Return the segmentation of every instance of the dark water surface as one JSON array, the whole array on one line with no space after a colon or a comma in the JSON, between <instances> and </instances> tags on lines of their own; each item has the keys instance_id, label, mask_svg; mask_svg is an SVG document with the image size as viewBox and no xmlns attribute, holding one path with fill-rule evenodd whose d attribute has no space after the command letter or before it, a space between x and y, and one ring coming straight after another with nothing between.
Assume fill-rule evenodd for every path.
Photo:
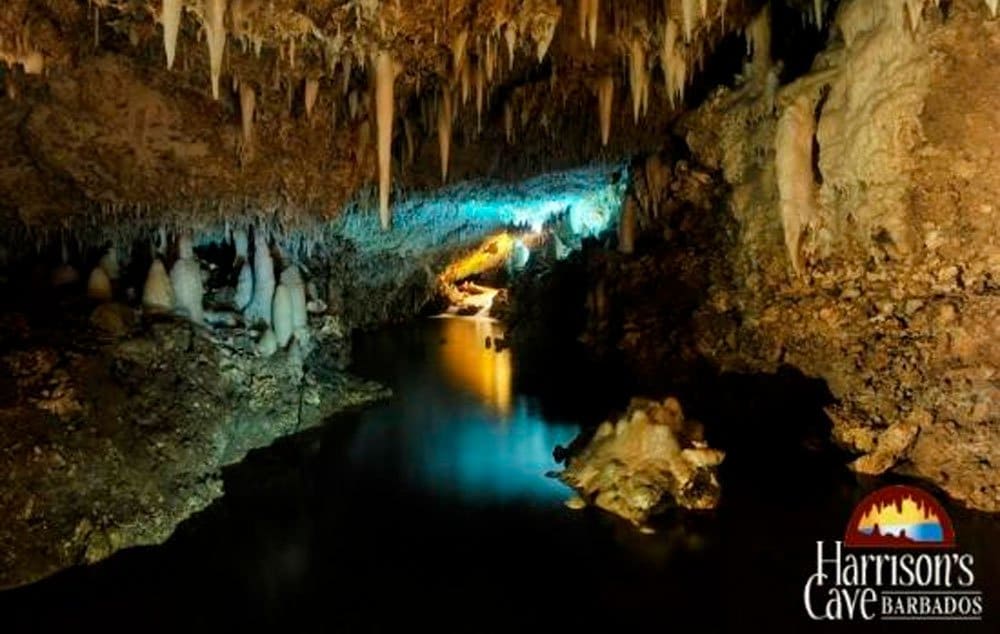
<instances>
[{"instance_id":1,"label":"dark water surface","mask_svg":"<svg viewBox=\"0 0 1000 634\"><path fill-rule=\"evenodd\" d=\"M561 504L570 492L544 474L554 468L552 448L626 404L619 377L598 375L576 359L554 356L533 361L530 371L518 372L510 352L497 353L481 343L494 327L484 322L445 318L362 336L355 342L355 372L391 385L397 395L390 401L254 453L225 473L226 497L182 526L165 546L127 550L97 565L67 571L34 585L0 594L0 631L92 631L473 632L625 631L821 631L803 616L802 586L815 568L815 541L840 539L854 504L878 483L859 484L842 466L842 458L811 449L803 430L820 417L819 402L808 386L734 378L721 381L691 407L708 424L711 442L727 450L721 507L711 514L670 513L659 522L656 534L644 535L598 511L571 512ZM978 586L986 592L987 621L969 624L898 624L891 631L1000 631L1000 520L950 507L960 546L975 555Z\"/></svg>"}]
</instances>

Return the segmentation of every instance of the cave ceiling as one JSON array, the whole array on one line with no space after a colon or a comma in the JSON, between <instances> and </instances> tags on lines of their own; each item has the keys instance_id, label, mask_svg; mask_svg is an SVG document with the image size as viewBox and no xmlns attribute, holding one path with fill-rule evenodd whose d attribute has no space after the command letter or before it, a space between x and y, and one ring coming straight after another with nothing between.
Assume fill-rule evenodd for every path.
<instances>
[{"instance_id":1,"label":"cave ceiling","mask_svg":"<svg viewBox=\"0 0 1000 634\"><path fill-rule=\"evenodd\" d=\"M669 124L682 106L685 90L726 35L744 31L765 4L760 0L661 0L637 2L526 0L443 1L363 0L6 0L0 7L0 148L0 205L6 224L66 228L117 221L182 222L226 217L281 214L301 219L331 217L361 193L378 191L381 173L390 173L392 200L451 181L482 178L516 179L543 171L618 159L659 148L669 135ZM810 17L826 4L787 1ZM380 109L390 125L379 135Z\"/></svg>"}]
</instances>

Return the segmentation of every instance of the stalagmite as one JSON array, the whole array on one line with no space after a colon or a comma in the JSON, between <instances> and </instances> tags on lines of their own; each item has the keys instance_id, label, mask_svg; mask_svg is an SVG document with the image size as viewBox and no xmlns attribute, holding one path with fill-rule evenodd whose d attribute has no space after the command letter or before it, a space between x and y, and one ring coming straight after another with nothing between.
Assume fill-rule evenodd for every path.
<instances>
[{"instance_id":1,"label":"stalagmite","mask_svg":"<svg viewBox=\"0 0 1000 634\"><path fill-rule=\"evenodd\" d=\"M600 125L600 132L602 145L606 146L610 137L612 110L613 112L614 79L610 76L604 76L599 81L597 86L598 106L598 110Z\"/></svg>"},{"instance_id":2,"label":"stalagmite","mask_svg":"<svg viewBox=\"0 0 1000 634\"><path fill-rule=\"evenodd\" d=\"M207 0L206 7L205 26L207 33L207 42L209 50L212 91L213 99L218 100L219 96L219 83L226 40L225 16L226 0Z\"/></svg>"},{"instance_id":3,"label":"stalagmite","mask_svg":"<svg viewBox=\"0 0 1000 634\"><path fill-rule=\"evenodd\" d=\"M177 312L186 316L195 323L202 323L204 319L204 313L202 302L204 292L202 284L200 265L194 256L192 239L189 233L185 233L179 238L178 245L179 258L174 264L170 273L170 280L174 295L174 307Z\"/></svg>"},{"instance_id":4,"label":"stalagmite","mask_svg":"<svg viewBox=\"0 0 1000 634\"><path fill-rule=\"evenodd\" d=\"M273 300L272 324L278 348L283 348L287 346L291 339L293 331L291 294L289 288L283 284L279 284L275 290Z\"/></svg>"},{"instance_id":5,"label":"stalagmite","mask_svg":"<svg viewBox=\"0 0 1000 634\"><path fill-rule=\"evenodd\" d=\"M280 276L280 285L288 289L290 295L291 309L291 320L293 332L298 338L301 330L307 328L307 307L305 286L298 268L293 265L285 269Z\"/></svg>"},{"instance_id":6,"label":"stalagmite","mask_svg":"<svg viewBox=\"0 0 1000 634\"><path fill-rule=\"evenodd\" d=\"M183 6L183 0L163 0L161 16L161 21L164 31L164 45L168 70L172 68L175 59L176 47Z\"/></svg>"},{"instance_id":7,"label":"stalagmite","mask_svg":"<svg viewBox=\"0 0 1000 634\"><path fill-rule=\"evenodd\" d=\"M240 99L241 118L243 142L248 146L252 145L253 139L253 121L256 104L256 95L253 88L247 81L241 82L239 91Z\"/></svg>"},{"instance_id":8,"label":"stalagmite","mask_svg":"<svg viewBox=\"0 0 1000 634\"><path fill-rule=\"evenodd\" d=\"M630 196L624 202L619 220L618 235L618 248L621 253L626 254L632 254L634 249L637 219L636 200Z\"/></svg>"},{"instance_id":9,"label":"stalagmite","mask_svg":"<svg viewBox=\"0 0 1000 634\"><path fill-rule=\"evenodd\" d=\"M99 265L92 270L88 280L87 293L88 298L103 301L108 301L112 299L112 288L111 281L105 271Z\"/></svg>"},{"instance_id":10,"label":"stalagmite","mask_svg":"<svg viewBox=\"0 0 1000 634\"><path fill-rule=\"evenodd\" d=\"M237 228L232 231L232 238L235 254L235 262L246 261L249 257L249 239L246 230L241 228Z\"/></svg>"},{"instance_id":11,"label":"stalagmite","mask_svg":"<svg viewBox=\"0 0 1000 634\"><path fill-rule=\"evenodd\" d=\"M438 112L438 119L437 126L441 166L442 182L447 182L449 166L450 148L452 132L453 117L452 112L452 97L449 89L446 87L442 89L440 106Z\"/></svg>"},{"instance_id":12,"label":"stalagmite","mask_svg":"<svg viewBox=\"0 0 1000 634\"><path fill-rule=\"evenodd\" d=\"M100 259L99 264L100 268L102 268L110 280L117 280L120 276L120 268L117 256L117 252L116 248L111 246Z\"/></svg>"},{"instance_id":13,"label":"stalagmite","mask_svg":"<svg viewBox=\"0 0 1000 634\"><path fill-rule=\"evenodd\" d=\"M189 232L183 232L178 239L178 257L182 259L193 259L194 255L193 238Z\"/></svg>"},{"instance_id":14,"label":"stalagmite","mask_svg":"<svg viewBox=\"0 0 1000 634\"><path fill-rule=\"evenodd\" d=\"M269 357L275 354L278 348L277 340L274 332L269 326L263 333L257 344L257 353L264 357Z\"/></svg>"},{"instance_id":15,"label":"stalagmite","mask_svg":"<svg viewBox=\"0 0 1000 634\"><path fill-rule=\"evenodd\" d=\"M304 106L307 119L311 119L312 113L318 96L319 86L319 79L314 77L305 78L304 91Z\"/></svg>"},{"instance_id":16,"label":"stalagmite","mask_svg":"<svg viewBox=\"0 0 1000 634\"><path fill-rule=\"evenodd\" d=\"M241 266L237 281L233 302L236 309L242 311L248 306L252 299L254 286L253 281L253 273L251 265L248 260L244 260Z\"/></svg>"},{"instance_id":17,"label":"stalagmite","mask_svg":"<svg viewBox=\"0 0 1000 634\"><path fill-rule=\"evenodd\" d=\"M172 284L162 261L156 258L151 265L146 278L143 289L142 302L144 309L151 312L168 312L173 309L174 299Z\"/></svg>"},{"instance_id":18,"label":"stalagmite","mask_svg":"<svg viewBox=\"0 0 1000 634\"><path fill-rule=\"evenodd\" d=\"M377 55L375 62L375 92L377 127L377 143L379 182L380 221L383 229L388 229L391 225L391 215L389 204L391 181L391 146L393 133L394 111L394 82L399 69L389 52L383 51Z\"/></svg>"},{"instance_id":19,"label":"stalagmite","mask_svg":"<svg viewBox=\"0 0 1000 634\"><path fill-rule=\"evenodd\" d=\"M513 70L514 59L517 37L517 27L511 23L504 25L503 34L505 40L508 53L509 65L509 69Z\"/></svg>"},{"instance_id":20,"label":"stalagmite","mask_svg":"<svg viewBox=\"0 0 1000 634\"><path fill-rule=\"evenodd\" d=\"M272 303L275 285L274 267L266 237L262 231L256 230L254 237L253 280L253 297L244 312L245 320L251 324L262 322L270 324Z\"/></svg>"},{"instance_id":21,"label":"stalagmite","mask_svg":"<svg viewBox=\"0 0 1000 634\"><path fill-rule=\"evenodd\" d=\"M815 196L816 192L812 161L813 141L816 130L813 102L809 95L804 94L795 99L783 112L778 122L775 137L775 169L780 201L780 207L786 247L793 270L799 276L805 266L802 241L803 235L815 222L817 215Z\"/></svg>"},{"instance_id":22,"label":"stalagmite","mask_svg":"<svg viewBox=\"0 0 1000 634\"><path fill-rule=\"evenodd\" d=\"M64 263L52 271L50 278L50 284L54 287L59 287L77 283L80 277L76 269L68 263Z\"/></svg>"}]
</instances>

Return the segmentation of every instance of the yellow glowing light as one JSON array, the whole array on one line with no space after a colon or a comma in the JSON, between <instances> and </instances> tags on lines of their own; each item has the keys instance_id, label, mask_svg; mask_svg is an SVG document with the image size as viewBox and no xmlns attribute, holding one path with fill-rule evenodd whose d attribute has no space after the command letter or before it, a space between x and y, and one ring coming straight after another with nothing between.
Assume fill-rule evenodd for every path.
<instances>
[{"instance_id":1,"label":"yellow glowing light","mask_svg":"<svg viewBox=\"0 0 1000 634\"><path fill-rule=\"evenodd\" d=\"M940 523L938 516L931 510L924 505L915 501L911 496L905 496L900 505L891 502L882 504L874 503L858 523L858 529L871 529L877 524L882 527L888 526L909 525L928 523Z\"/></svg>"},{"instance_id":2,"label":"yellow glowing light","mask_svg":"<svg viewBox=\"0 0 1000 634\"><path fill-rule=\"evenodd\" d=\"M477 394L503 414L510 413L512 402L512 362L509 350L497 352L493 345L486 349L485 342L487 336L494 340L504 335L500 325L488 320L475 320L476 328L470 328L466 319L442 319L444 340L441 353L446 375L457 387Z\"/></svg>"},{"instance_id":3,"label":"yellow glowing light","mask_svg":"<svg viewBox=\"0 0 1000 634\"><path fill-rule=\"evenodd\" d=\"M505 232L487 239L484 243L473 252L465 257L449 265L442 275L442 279L451 282L463 280L477 274L498 268L506 263L514 247L515 239L509 233Z\"/></svg>"}]
</instances>

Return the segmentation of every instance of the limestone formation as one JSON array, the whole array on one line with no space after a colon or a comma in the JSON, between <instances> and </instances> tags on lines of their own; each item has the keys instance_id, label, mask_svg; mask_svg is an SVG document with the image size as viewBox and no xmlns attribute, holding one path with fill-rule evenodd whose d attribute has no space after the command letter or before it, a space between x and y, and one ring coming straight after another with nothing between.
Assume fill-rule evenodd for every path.
<instances>
[{"instance_id":1,"label":"limestone formation","mask_svg":"<svg viewBox=\"0 0 1000 634\"><path fill-rule=\"evenodd\" d=\"M645 525L651 516L672 503L691 509L710 509L719 504L720 488L716 472L724 457L723 452L708 448L703 439L700 425L685 419L679 402L672 397L661 402L633 399L625 415L616 422L608 421L601 424L585 448L570 458L560 478L575 489L586 502L618 515L637 525Z\"/></svg>"}]
</instances>

